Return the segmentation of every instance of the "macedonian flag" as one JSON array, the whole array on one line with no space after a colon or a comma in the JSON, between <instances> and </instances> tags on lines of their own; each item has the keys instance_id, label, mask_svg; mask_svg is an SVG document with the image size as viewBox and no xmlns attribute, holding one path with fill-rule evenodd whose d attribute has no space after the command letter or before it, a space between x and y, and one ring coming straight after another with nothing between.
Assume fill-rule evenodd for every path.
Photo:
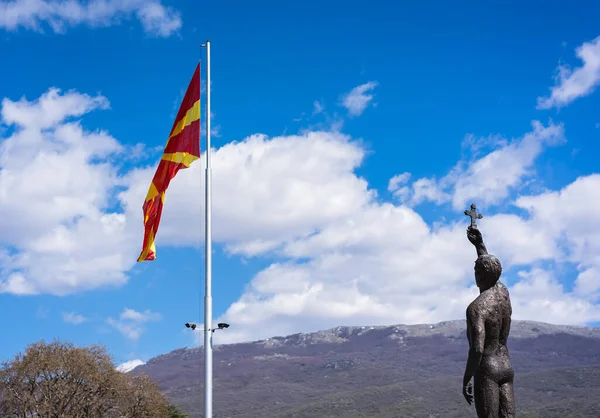
<instances>
[{"instance_id":1,"label":"macedonian flag","mask_svg":"<svg viewBox=\"0 0 600 418\"><path fill-rule=\"evenodd\" d=\"M185 95L165 146L163 154L143 205L144 221L144 232L143 249L137 261L154 260L156 254L155 239L161 216L166 189L179 170L187 168L200 156L200 65L198 64Z\"/></svg>"}]
</instances>

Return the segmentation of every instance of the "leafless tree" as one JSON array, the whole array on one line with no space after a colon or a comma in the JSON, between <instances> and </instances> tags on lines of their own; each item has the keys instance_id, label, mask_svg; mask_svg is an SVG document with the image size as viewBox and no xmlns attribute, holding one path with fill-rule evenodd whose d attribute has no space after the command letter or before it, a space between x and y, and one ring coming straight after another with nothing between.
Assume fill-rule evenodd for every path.
<instances>
[{"instance_id":1,"label":"leafless tree","mask_svg":"<svg viewBox=\"0 0 600 418\"><path fill-rule=\"evenodd\" d=\"M64 417L81 418L88 417L125 418L148 417L169 417L169 402L150 378L144 375L135 377L117 371L111 357L103 346L76 347L72 344L56 341L49 344L42 341L31 345L26 349L24 354L19 353L14 359L3 364L0 370L0 415L4 417L17 417L21 418L40 417L55 418Z\"/></svg>"}]
</instances>

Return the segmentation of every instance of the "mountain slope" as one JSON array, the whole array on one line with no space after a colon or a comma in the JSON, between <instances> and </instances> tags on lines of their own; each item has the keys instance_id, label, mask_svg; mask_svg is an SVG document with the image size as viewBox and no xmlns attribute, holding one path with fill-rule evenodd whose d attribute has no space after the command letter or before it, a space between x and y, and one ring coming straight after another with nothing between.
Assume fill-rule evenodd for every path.
<instances>
[{"instance_id":1,"label":"mountain slope","mask_svg":"<svg viewBox=\"0 0 600 418\"><path fill-rule=\"evenodd\" d=\"M475 417L474 408L467 405L461 395L461 384L468 348L463 321L450 321L432 325L373 327L341 327L309 334L298 334L249 343L215 346L214 359L214 417L345 417ZM585 327L559 326L526 321L513 321L509 347L516 375L515 390L520 417L600 417L600 329ZM155 358L133 370L134 374L146 373L156 380L170 398L194 416L201 416L203 396L202 349L178 349Z\"/></svg>"}]
</instances>

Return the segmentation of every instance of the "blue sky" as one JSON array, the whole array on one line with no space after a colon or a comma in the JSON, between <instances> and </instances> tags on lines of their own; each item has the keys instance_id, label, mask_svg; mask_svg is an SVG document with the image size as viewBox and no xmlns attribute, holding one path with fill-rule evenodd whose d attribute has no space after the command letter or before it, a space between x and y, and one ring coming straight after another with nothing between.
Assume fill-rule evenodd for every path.
<instances>
[{"instance_id":1,"label":"blue sky","mask_svg":"<svg viewBox=\"0 0 600 418\"><path fill-rule=\"evenodd\" d=\"M182 324L201 320L203 277L203 160L178 175L168 192L154 262L135 264L142 242L141 205L174 117L206 39L212 40L212 117L214 156L214 316L233 324L216 342L242 341L342 325L431 322L462 318L469 302L477 293L472 281L473 250L465 239L463 210L474 200L486 217L479 222L491 252L499 256L512 297L515 318L560 323L596 325L600 320L600 180L597 163L600 131L600 53L599 8L555 2L515 2L501 7L470 3L459 7L441 2L422 4L337 2L212 2L141 0L74 2L0 1L1 86L0 173L0 325L11 331L0 353L6 359L38 339L62 338L80 344L105 343L118 362L148 358L198 341Z\"/></svg>"}]
</instances>

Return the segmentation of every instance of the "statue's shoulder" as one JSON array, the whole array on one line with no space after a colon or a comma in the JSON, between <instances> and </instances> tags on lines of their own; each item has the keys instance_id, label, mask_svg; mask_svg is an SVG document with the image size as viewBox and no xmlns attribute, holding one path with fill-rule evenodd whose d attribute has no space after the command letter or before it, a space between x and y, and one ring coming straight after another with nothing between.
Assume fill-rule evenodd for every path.
<instances>
[{"instance_id":1,"label":"statue's shoulder","mask_svg":"<svg viewBox=\"0 0 600 418\"><path fill-rule=\"evenodd\" d=\"M508 291L507 287L499 280L497 283L498 288L502 289L500 290Z\"/></svg>"},{"instance_id":2,"label":"statue's shoulder","mask_svg":"<svg viewBox=\"0 0 600 418\"><path fill-rule=\"evenodd\" d=\"M509 291L507 287L500 281L498 281L496 286L499 292L504 295L508 296L509 295Z\"/></svg>"},{"instance_id":3,"label":"statue's shoulder","mask_svg":"<svg viewBox=\"0 0 600 418\"><path fill-rule=\"evenodd\" d=\"M485 299L484 294L480 294L476 299L471 302L467 308L467 316L480 314L482 311L485 305Z\"/></svg>"},{"instance_id":4,"label":"statue's shoulder","mask_svg":"<svg viewBox=\"0 0 600 418\"><path fill-rule=\"evenodd\" d=\"M478 317L487 318L490 313L494 310L494 304L493 302L496 297L496 294L493 289L489 289L479 295L478 295L476 299L471 302L466 311L467 317ZM498 289L497 291L503 292L502 290Z\"/></svg>"}]
</instances>

